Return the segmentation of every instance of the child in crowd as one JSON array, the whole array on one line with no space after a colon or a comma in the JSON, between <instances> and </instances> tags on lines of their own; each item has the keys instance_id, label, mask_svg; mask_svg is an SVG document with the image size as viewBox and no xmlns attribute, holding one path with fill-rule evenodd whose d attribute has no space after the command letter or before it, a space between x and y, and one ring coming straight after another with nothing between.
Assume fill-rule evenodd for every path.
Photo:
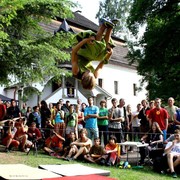
<instances>
[{"instance_id":1,"label":"child in crowd","mask_svg":"<svg viewBox=\"0 0 180 180\"><path fill-rule=\"evenodd\" d=\"M104 64L107 64L111 56L113 51L112 48L115 47L111 40L111 36L113 28L118 21L116 20L112 20L112 21L105 19L101 19L100 21L100 25L98 30L97 33L94 32L90 30L78 33L75 37L75 40L74 44L75 44L72 49L72 56L71 60L72 64L72 72L74 77L80 80L82 85L84 89L88 89L90 90L94 88L96 84L96 78L98 77L99 71L101 68L102 70ZM91 63L93 61L100 61L99 65L94 69Z\"/></svg>"},{"instance_id":2,"label":"child in crowd","mask_svg":"<svg viewBox=\"0 0 180 180\"><path fill-rule=\"evenodd\" d=\"M117 141L116 137L113 135L111 135L109 139L109 141L107 145L105 146L106 154L107 155L105 155L101 158L100 162L102 165L107 164L105 165L110 166L115 165L116 160L117 160L119 153L120 155L119 148L118 149L119 145L116 143Z\"/></svg>"},{"instance_id":3,"label":"child in crowd","mask_svg":"<svg viewBox=\"0 0 180 180\"><path fill-rule=\"evenodd\" d=\"M44 151L50 155L56 156L60 153L63 152L63 143L65 140L65 139L54 131L53 131L51 135L45 140L45 144Z\"/></svg>"},{"instance_id":4,"label":"child in crowd","mask_svg":"<svg viewBox=\"0 0 180 180\"><path fill-rule=\"evenodd\" d=\"M96 138L95 140L94 138L94 144L91 148L88 154L84 155L84 158L89 162L95 163L99 163L101 158L105 153L106 155L106 152L104 148L100 145L100 138Z\"/></svg>"}]
</instances>

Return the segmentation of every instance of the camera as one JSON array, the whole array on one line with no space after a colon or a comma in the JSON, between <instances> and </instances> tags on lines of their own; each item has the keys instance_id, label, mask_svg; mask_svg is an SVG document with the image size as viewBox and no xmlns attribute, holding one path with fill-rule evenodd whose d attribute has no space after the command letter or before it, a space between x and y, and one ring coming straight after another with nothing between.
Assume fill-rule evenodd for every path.
<instances>
[{"instance_id":1,"label":"camera","mask_svg":"<svg viewBox=\"0 0 180 180\"><path fill-rule=\"evenodd\" d=\"M32 140L35 141L36 141L36 134L34 132L32 135Z\"/></svg>"}]
</instances>

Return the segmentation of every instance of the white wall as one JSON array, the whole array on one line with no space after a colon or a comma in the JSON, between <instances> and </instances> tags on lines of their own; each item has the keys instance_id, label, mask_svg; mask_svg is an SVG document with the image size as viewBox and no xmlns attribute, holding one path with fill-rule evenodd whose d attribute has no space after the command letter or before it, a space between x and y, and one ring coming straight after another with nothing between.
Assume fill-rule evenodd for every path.
<instances>
[{"instance_id":1,"label":"white wall","mask_svg":"<svg viewBox=\"0 0 180 180\"><path fill-rule=\"evenodd\" d=\"M146 98L146 93L147 93L143 86L143 91L137 92L137 96L134 96L133 89L133 84L136 84L138 88L140 86L140 82L141 76L138 75L136 70L131 69L119 66L109 64L104 66L100 73L99 78L103 79L103 87L108 93L112 94L112 97L117 99L124 98L127 106L127 104L131 104L132 108L135 109L136 109L136 105L141 102L142 99ZM118 95L114 94L114 81L118 81L119 91ZM111 100L108 100L108 107L111 107ZM97 62L93 62L94 67L96 67L98 63Z\"/></svg>"}]
</instances>

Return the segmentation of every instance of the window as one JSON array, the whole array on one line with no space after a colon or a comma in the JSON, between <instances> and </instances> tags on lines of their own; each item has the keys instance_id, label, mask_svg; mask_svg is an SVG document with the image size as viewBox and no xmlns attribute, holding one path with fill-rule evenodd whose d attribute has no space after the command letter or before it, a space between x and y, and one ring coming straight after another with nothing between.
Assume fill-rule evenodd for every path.
<instances>
[{"instance_id":1,"label":"window","mask_svg":"<svg viewBox=\"0 0 180 180\"><path fill-rule=\"evenodd\" d=\"M133 87L133 95L136 96L137 94L137 86L134 82Z\"/></svg>"},{"instance_id":2,"label":"window","mask_svg":"<svg viewBox=\"0 0 180 180\"><path fill-rule=\"evenodd\" d=\"M114 93L117 94L118 94L118 81L114 81Z\"/></svg>"},{"instance_id":3,"label":"window","mask_svg":"<svg viewBox=\"0 0 180 180\"><path fill-rule=\"evenodd\" d=\"M102 89L103 85L103 79L99 78L98 80L98 84Z\"/></svg>"}]
</instances>

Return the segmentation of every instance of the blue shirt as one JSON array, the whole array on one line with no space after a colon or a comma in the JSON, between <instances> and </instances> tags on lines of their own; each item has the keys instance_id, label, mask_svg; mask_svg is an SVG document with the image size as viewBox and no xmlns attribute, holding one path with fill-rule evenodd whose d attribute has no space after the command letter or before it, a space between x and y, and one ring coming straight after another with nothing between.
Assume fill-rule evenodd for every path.
<instances>
[{"instance_id":1,"label":"blue shirt","mask_svg":"<svg viewBox=\"0 0 180 180\"><path fill-rule=\"evenodd\" d=\"M86 128L98 128L97 123L97 118L94 118L93 117L86 119L85 129ZM89 106L85 108L84 112L84 116L86 116L90 114L97 114L97 116L99 112L99 108L96 106Z\"/></svg>"}]
</instances>

